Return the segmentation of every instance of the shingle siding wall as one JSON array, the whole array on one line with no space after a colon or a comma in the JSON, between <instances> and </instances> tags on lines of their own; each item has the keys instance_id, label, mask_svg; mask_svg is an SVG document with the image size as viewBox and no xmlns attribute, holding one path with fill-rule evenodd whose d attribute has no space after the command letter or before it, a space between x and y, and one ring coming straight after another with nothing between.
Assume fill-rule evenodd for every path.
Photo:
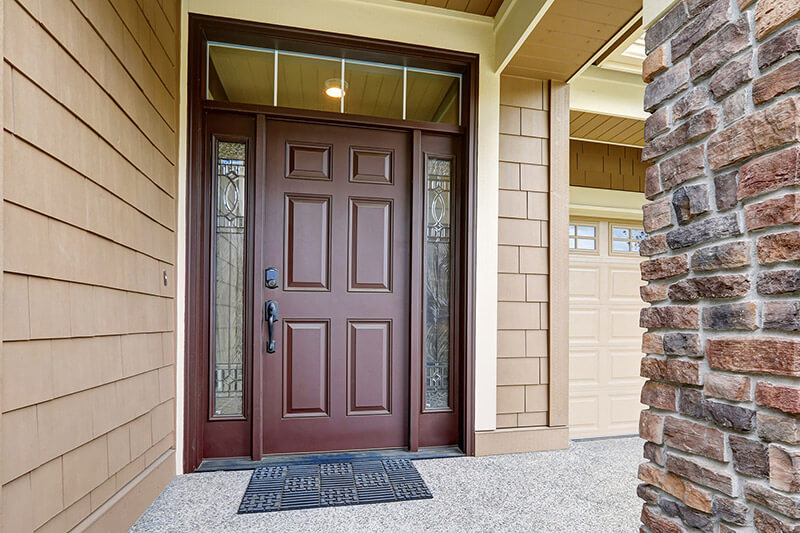
<instances>
[{"instance_id":1,"label":"shingle siding wall","mask_svg":"<svg viewBox=\"0 0 800 533\"><path fill-rule=\"evenodd\" d=\"M642 150L638 148L575 140L570 140L570 185L603 189L634 192L644 192L646 166L642 161Z\"/></svg>"},{"instance_id":2,"label":"shingle siding wall","mask_svg":"<svg viewBox=\"0 0 800 533\"><path fill-rule=\"evenodd\" d=\"M744 531L777 532L800 531L800 299L800 230L800 204L795 190L800 183L800 77L797 66L800 62L800 3L796 0L682 0L647 31L644 76L648 81L644 107L652 113L646 128L649 141L643 152L648 167L645 191L652 202L644 207L645 225L651 237L643 244L642 278L650 282L646 294L660 296L641 312L641 326L649 328L643 339L642 375L649 379L642 391L642 402L651 407L642 413L640 428L646 461L639 469L639 496L645 501L641 517L644 532L676 532L690 528L718 532Z\"/></svg>"},{"instance_id":3,"label":"shingle siding wall","mask_svg":"<svg viewBox=\"0 0 800 533\"><path fill-rule=\"evenodd\" d=\"M548 286L548 282L549 122L548 82L503 75L501 84L499 227L497 407L497 428L546 426L548 422Z\"/></svg>"},{"instance_id":4,"label":"shingle siding wall","mask_svg":"<svg viewBox=\"0 0 800 533\"><path fill-rule=\"evenodd\" d=\"M4 0L4 190L3 199L4 275L2 419L2 531L67 531L83 521L139 475L174 453L175 405L174 269L176 248L178 0ZM134 508L102 527L126 528ZM174 458L163 470L174 472ZM152 485L150 498L161 489Z\"/></svg>"}]
</instances>

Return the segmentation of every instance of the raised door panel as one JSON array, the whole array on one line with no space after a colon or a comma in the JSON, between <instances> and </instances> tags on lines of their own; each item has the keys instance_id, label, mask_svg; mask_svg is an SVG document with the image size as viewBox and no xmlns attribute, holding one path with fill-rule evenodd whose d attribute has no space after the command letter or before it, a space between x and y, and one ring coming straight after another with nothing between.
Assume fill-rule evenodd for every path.
<instances>
[{"instance_id":1,"label":"raised door panel","mask_svg":"<svg viewBox=\"0 0 800 533\"><path fill-rule=\"evenodd\" d=\"M306 179L331 181L331 156L332 146L328 144L286 142L286 160L285 177L293 179Z\"/></svg>"},{"instance_id":2,"label":"raised door panel","mask_svg":"<svg viewBox=\"0 0 800 533\"><path fill-rule=\"evenodd\" d=\"M330 261L330 208L331 198L327 196L318 196L287 194L285 204L285 271L286 275L285 290L329 291Z\"/></svg>"},{"instance_id":3,"label":"raised door panel","mask_svg":"<svg viewBox=\"0 0 800 533\"><path fill-rule=\"evenodd\" d=\"M385 184L389 185L393 183L393 151L389 150L351 147L350 154L350 181L356 183Z\"/></svg>"},{"instance_id":4,"label":"raised door panel","mask_svg":"<svg viewBox=\"0 0 800 533\"><path fill-rule=\"evenodd\" d=\"M329 326L327 321L288 320L284 320L283 343L283 416L292 418L329 416L330 380L330 371Z\"/></svg>"},{"instance_id":5,"label":"raised door panel","mask_svg":"<svg viewBox=\"0 0 800 533\"><path fill-rule=\"evenodd\" d=\"M356 292L392 292L392 280L393 230L392 226L393 202L389 199L350 198L349 209L348 253L348 290Z\"/></svg>"},{"instance_id":6,"label":"raised door panel","mask_svg":"<svg viewBox=\"0 0 800 533\"><path fill-rule=\"evenodd\" d=\"M392 358L391 354L392 338L391 320L366 321L358 320L348 320L347 347L347 415L391 414Z\"/></svg>"}]
</instances>

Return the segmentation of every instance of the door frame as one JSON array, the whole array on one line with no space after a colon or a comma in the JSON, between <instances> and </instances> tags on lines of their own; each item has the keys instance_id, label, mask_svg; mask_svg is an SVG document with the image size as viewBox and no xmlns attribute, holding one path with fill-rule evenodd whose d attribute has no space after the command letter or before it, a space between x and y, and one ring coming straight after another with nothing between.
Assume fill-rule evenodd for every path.
<instances>
[{"instance_id":1,"label":"door frame","mask_svg":"<svg viewBox=\"0 0 800 533\"><path fill-rule=\"evenodd\" d=\"M474 370L475 292L477 157L477 90L478 57L472 54L309 30L190 14L189 18L187 99L188 109L186 244L186 295L184 429L184 472L193 472L203 459L203 427L208 408L203 403L202 388L209 388L209 383L204 383L204 367L209 361L209 333L204 326L210 319L209 292L209 230L197 223L210 201L211 192L205 189L206 134L203 115L207 111L222 111L250 115L256 120L256 136L250 163L258 172L265 166L266 120L271 119L395 129L412 134L412 234L411 305L421 304L424 296L421 232L423 222L416 203L422 194L424 154L420 143L424 133L457 135L461 140L461 180L456 195L455 225L457 237L453 242L453 265L458 265L453 277L454 306L452 330L454 356L459 358L459 446L468 455L474 455ZM335 55L346 53L348 58L379 61L400 56L412 66L463 73L461 126L411 121L205 100L206 88L204 77L205 43L209 40L273 47L289 42L294 50ZM417 451L424 384L422 371L424 326L421 317L412 313L410 327L410 358L409 451ZM260 361L249 348L245 360L250 364L244 410L250 414L253 458L260 459L262 442L260 402L252 401L254 390L261 388ZM252 335L246 335L246 344L252 345Z\"/></svg>"}]
</instances>

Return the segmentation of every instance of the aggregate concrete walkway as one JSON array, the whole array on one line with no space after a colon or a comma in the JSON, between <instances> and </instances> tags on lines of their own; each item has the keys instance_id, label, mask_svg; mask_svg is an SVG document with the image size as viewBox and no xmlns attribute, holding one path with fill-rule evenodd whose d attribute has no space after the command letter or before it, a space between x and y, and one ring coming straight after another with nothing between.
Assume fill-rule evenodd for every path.
<instances>
[{"instance_id":1,"label":"aggregate concrete walkway","mask_svg":"<svg viewBox=\"0 0 800 533\"><path fill-rule=\"evenodd\" d=\"M636 472L642 453L642 442L637 437L590 441L572 442L568 450L475 458L469 457L415 461L415 465L434 495L434 499L415 501L241 515L235 514L252 471L193 474L176 477L132 528L131 532L301 532L306 533L347 531L370 532L419 532L509 531L606 533L638 531L641 504L636 495Z\"/></svg>"}]
</instances>

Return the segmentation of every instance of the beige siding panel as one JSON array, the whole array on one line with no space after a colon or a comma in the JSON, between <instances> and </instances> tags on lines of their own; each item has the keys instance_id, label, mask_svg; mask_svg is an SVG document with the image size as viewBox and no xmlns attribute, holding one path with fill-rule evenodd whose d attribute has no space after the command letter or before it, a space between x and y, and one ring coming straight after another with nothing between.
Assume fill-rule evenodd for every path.
<instances>
[{"instance_id":1,"label":"beige siding panel","mask_svg":"<svg viewBox=\"0 0 800 533\"><path fill-rule=\"evenodd\" d=\"M4 258L2 434L3 531L67 531L87 519L86 525L103 523L106 531L125 530L174 474L175 393L174 284L176 209L178 26L179 3L173 0L44 2L5 0L3 30L5 41L3 73L3 174L19 177L3 190ZM171 282L164 286L162 270Z\"/></svg>"}]
</instances>

